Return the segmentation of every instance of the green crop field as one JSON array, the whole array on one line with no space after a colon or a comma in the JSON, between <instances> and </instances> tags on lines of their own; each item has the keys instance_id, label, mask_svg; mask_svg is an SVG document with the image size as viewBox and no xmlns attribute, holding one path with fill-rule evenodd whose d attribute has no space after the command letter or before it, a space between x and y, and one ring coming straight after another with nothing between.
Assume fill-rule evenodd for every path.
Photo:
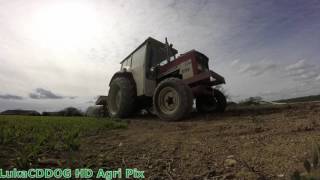
<instances>
[{"instance_id":1,"label":"green crop field","mask_svg":"<svg viewBox=\"0 0 320 180\"><path fill-rule=\"evenodd\" d=\"M62 152L77 152L81 144L81 138L87 136L93 136L99 133L114 129L126 128L127 124L123 121L111 119L101 119L85 117L58 117L36 116L10 116L0 115L0 167L5 167L28 168L35 165L38 159L42 155L52 156L55 154Z\"/></svg>"}]
</instances>

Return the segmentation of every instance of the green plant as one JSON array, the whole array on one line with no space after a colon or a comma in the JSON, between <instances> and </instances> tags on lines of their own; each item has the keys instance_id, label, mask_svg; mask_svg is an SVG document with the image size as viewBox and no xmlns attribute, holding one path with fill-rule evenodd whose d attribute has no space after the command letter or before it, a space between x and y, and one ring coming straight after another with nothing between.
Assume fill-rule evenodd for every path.
<instances>
[{"instance_id":1,"label":"green plant","mask_svg":"<svg viewBox=\"0 0 320 180\"><path fill-rule=\"evenodd\" d=\"M4 152L12 152L10 156L0 159L2 164L11 164L20 169L26 169L32 167L39 157L46 157L50 158L54 154L58 154L64 151L76 151L79 149L81 140L84 136L88 136L111 129L127 128L127 123L123 121L119 121L116 119L110 119L108 118L100 119L84 117L69 117L35 116L12 116L0 115L0 145Z\"/></svg>"},{"instance_id":2,"label":"green plant","mask_svg":"<svg viewBox=\"0 0 320 180\"><path fill-rule=\"evenodd\" d=\"M40 146L38 145L27 145L18 150L16 150L17 157L14 162L15 167L16 167L19 169L28 169L32 164L35 160L39 152L40 148Z\"/></svg>"},{"instance_id":3,"label":"green plant","mask_svg":"<svg viewBox=\"0 0 320 180\"><path fill-rule=\"evenodd\" d=\"M78 150L80 146L80 142L78 136L79 138L79 131L77 130L73 130L75 131L68 132L63 135L63 139L64 143L66 146L68 150L74 151Z\"/></svg>"}]
</instances>

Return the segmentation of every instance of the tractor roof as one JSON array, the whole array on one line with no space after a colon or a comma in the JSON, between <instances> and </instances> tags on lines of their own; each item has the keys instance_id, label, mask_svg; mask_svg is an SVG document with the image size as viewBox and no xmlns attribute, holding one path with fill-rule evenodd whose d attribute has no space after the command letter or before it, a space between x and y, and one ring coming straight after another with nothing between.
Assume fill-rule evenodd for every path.
<instances>
[{"instance_id":1,"label":"tractor roof","mask_svg":"<svg viewBox=\"0 0 320 180\"><path fill-rule=\"evenodd\" d=\"M166 46L166 44L159 41L151 37L149 37L141 44L132 52L125 58L119 63L121 64L128 58L133 54L144 45L147 43L155 44L155 45L165 48ZM176 49L172 48L175 55L176 53L177 55L178 51Z\"/></svg>"}]
</instances>

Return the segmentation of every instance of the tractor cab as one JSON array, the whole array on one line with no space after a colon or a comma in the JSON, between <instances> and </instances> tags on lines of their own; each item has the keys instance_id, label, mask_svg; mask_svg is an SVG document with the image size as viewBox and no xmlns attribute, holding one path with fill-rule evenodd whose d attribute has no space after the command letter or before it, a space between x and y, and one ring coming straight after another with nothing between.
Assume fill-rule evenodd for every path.
<instances>
[{"instance_id":1,"label":"tractor cab","mask_svg":"<svg viewBox=\"0 0 320 180\"><path fill-rule=\"evenodd\" d=\"M129 70L135 67L135 64L143 64L145 69L147 78L152 79L157 78L152 75L156 68L162 66L175 59L175 57L178 52L176 49L172 48L172 45L165 44L157 40L150 37L146 40L128 56L122 61L121 62L121 70Z\"/></svg>"},{"instance_id":2,"label":"tractor cab","mask_svg":"<svg viewBox=\"0 0 320 180\"><path fill-rule=\"evenodd\" d=\"M150 37L147 39L131 53L121 62L121 71L124 71L132 73L137 87L137 95L140 96L144 95L148 96L152 96L157 83L158 71L159 67L163 66L167 64L172 60L174 60L176 55L178 52L176 49L172 48L172 45L165 44L153 38Z\"/></svg>"}]
</instances>

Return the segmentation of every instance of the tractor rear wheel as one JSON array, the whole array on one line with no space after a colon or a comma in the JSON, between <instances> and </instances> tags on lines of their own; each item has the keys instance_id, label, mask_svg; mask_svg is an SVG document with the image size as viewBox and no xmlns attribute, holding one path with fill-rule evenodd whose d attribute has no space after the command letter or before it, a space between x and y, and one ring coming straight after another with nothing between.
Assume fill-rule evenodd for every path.
<instances>
[{"instance_id":1,"label":"tractor rear wheel","mask_svg":"<svg viewBox=\"0 0 320 180\"><path fill-rule=\"evenodd\" d=\"M227 102L226 103L226 98L222 92L216 89L213 89L213 95L209 96L201 96L196 98L196 108L198 112L206 113L215 112L224 112L226 108Z\"/></svg>"},{"instance_id":2,"label":"tractor rear wheel","mask_svg":"<svg viewBox=\"0 0 320 180\"><path fill-rule=\"evenodd\" d=\"M108 97L108 102L107 100L108 105L108 109L110 117L123 118L125 118L131 115L134 109L134 104L136 96L135 92L135 87L131 81L128 78L124 77L118 77L111 81Z\"/></svg>"},{"instance_id":3,"label":"tractor rear wheel","mask_svg":"<svg viewBox=\"0 0 320 180\"><path fill-rule=\"evenodd\" d=\"M173 120L171 121L179 120L185 117L192 111L193 99L193 95L191 90L189 86L187 85L181 80L177 78L169 78L162 81L157 87L154 94L153 99L153 108L157 116L164 120Z\"/></svg>"}]
</instances>

